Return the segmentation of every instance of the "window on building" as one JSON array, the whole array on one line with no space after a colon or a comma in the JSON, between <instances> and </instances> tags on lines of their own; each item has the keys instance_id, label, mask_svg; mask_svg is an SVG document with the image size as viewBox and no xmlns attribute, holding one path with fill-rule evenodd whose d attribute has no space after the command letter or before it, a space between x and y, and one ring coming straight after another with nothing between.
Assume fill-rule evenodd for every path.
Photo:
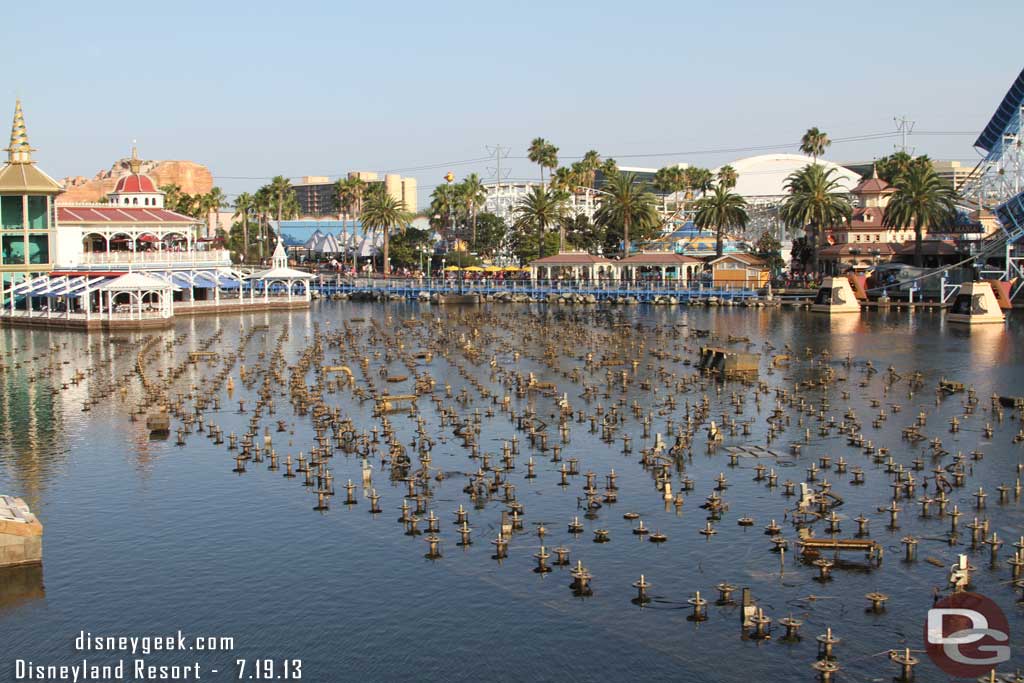
<instances>
[{"instance_id":1,"label":"window on building","mask_svg":"<svg viewBox=\"0 0 1024 683\"><path fill-rule=\"evenodd\" d=\"M125 197L124 199L124 203L125 205L129 204L129 198Z\"/></svg>"},{"instance_id":2,"label":"window on building","mask_svg":"<svg viewBox=\"0 0 1024 683\"><path fill-rule=\"evenodd\" d=\"M138 203L138 198L133 198L133 202L132 200L133 205L137 205Z\"/></svg>"},{"instance_id":3,"label":"window on building","mask_svg":"<svg viewBox=\"0 0 1024 683\"><path fill-rule=\"evenodd\" d=\"M28 213L29 229L38 230L43 230L47 229L46 213L47 207L47 200L45 196L28 196Z\"/></svg>"},{"instance_id":4,"label":"window on building","mask_svg":"<svg viewBox=\"0 0 1024 683\"><path fill-rule=\"evenodd\" d=\"M29 263L34 264L45 264L50 262L49 247L49 239L47 234L30 234L28 247Z\"/></svg>"},{"instance_id":5,"label":"window on building","mask_svg":"<svg viewBox=\"0 0 1024 683\"><path fill-rule=\"evenodd\" d=\"M22 205L23 199L20 195L18 196L6 196L0 197L0 223L3 229L19 229L23 227L22 223L23 219Z\"/></svg>"},{"instance_id":6,"label":"window on building","mask_svg":"<svg viewBox=\"0 0 1024 683\"><path fill-rule=\"evenodd\" d=\"M0 256L4 265L24 264L25 260L25 250L24 237L20 235L3 235L1 244L2 252Z\"/></svg>"}]
</instances>

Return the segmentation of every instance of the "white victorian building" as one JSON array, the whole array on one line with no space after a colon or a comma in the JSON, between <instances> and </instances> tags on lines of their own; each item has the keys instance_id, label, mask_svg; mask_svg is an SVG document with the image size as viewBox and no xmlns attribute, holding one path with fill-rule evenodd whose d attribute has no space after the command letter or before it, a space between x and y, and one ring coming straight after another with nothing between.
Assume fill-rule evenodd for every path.
<instances>
[{"instance_id":1,"label":"white victorian building","mask_svg":"<svg viewBox=\"0 0 1024 683\"><path fill-rule=\"evenodd\" d=\"M9 200L0 183L0 198L4 211L4 259L4 276L0 321L9 324L89 329L135 328L170 325L174 316L247 310L309 307L311 274L289 268L283 248L277 247L272 268L259 272L232 264L230 251L210 240L196 238L202 221L165 208L165 197L151 177L141 173L141 161L133 147L128 173L120 178L104 203L62 203L48 198L64 190L57 182L11 187ZM18 170L20 178L35 170L29 151L21 106L17 107L8 164L0 170L0 180ZM6 236L16 228L26 232L22 225L41 226L28 232L29 238ZM43 207L38 221L32 217L35 205ZM15 226L15 212L21 217Z\"/></svg>"}]
</instances>

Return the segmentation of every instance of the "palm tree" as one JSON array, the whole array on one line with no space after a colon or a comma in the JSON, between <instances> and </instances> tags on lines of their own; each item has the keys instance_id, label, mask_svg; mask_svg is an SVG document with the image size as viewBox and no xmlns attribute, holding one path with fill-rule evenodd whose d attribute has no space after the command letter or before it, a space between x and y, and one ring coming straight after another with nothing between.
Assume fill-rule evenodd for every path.
<instances>
[{"instance_id":1,"label":"palm tree","mask_svg":"<svg viewBox=\"0 0 1024 683\"><path fill-rule=\"evenodd\" d=\"M557 155L559 148L555 146L541 137L537 137L531 143L528 149L528 160L539 165L541 173L541 185L544 186L544 168L554 169L558 166Z\"/></svg>"},{"instance_id":2,"label":"palm tree","mask_svg":"<svg viewBox=\"0 0 1024 683\"><path fill-rule=\"evenodd\" d=\"M803 153L812 156L816 165L817 158L823 155L827 147L831 146L831 142L826 133L820 130L816 126L808 129L802 137L799 149Z\"/></svg>"},{"instance_id":3,"label":"palm tree","mask_svg":"<svg viewBox=\"0 0 1024 683\"><path fill-rule=\"evenodd\" d=\"M812 270L816 272L818 267L818 254L820 230L848 221L852 213L852 209L847 193L836 176L837 168L827 168L817 164L811 164L790 174L786 181L785 188L789 194L779 210L780 218L792 229L805 229L810 239L813 252L811 259Z\"/></svg>"},{"instance_id":4,"label":"palm tree","mask_svg":"<svg viewBox=\"0 0 1024 683\"><path fill-rule=\"evenodd\" d=\"M209 229L210 213L214 214L214 219L217 223L219 229L219 210L227 205L227 198L220 187L215 186L205 195L203 195L203 211L207 219L207 225Z\"/></svg>"},{"instance_id":5,"label":"palm tree","mask_svg":"<svg viewBox=\"0 0 1024 683\"><path fill-rule=\"evenodd\" d=\"M657 227L660 222L655 206L657 200L648 190L646 184L638 181L635 174L630 172L619 172L607 178L601 196L600 205L595 215L595 222L607 229L621 227L623 236L623 253L627 258L630 253L630 228L634 227L646 233Z\"/></svg>"},{"instance_id":6,"label":"palm tree","mask_svg":"<svg viewBox=\"0 0 1024 683\"><path fill-rule=\"evenodd\" d=\"M653 185L660 192L666 195L674 195L685 190L687 185L686 176L684 169L678 166L669 166L658 169L654 176ZM677 210L679 204L677 197ZM666 210L667 208L667 197L666 199Z\"/></svg>"},{"instance_id":7,"label":"palm tree","mask_svg":"<svg viewBox=\"0 0 1024 683\"><path fill-rule=\"evenodd\" d=\"M266 240L266 230L274 205L271 195L271 190L269 185L264 185L258 189L254 196L254 204L253 208L257 216L258 246L258 257L261 262L264 255L264 244Z\"/></svg>"},{"instance_id":8,"label":"palm tree","mask_svg":"<svg viewBox=\"0 0 1024 683\"><path fill-rule=\"evenodd\" d=\"M544 234L548 226L559 224L559 247L560 251L564 250L564 219L567 213L566 199L564 194L555 190L541 187L532 187L516 206L515 210L516 218L513 224L514 229L525 232L530 229L536 229L539 237L540 252L539 257L543 257Z\"/></svg>"},{"instance_id":9,"label":"palm tree","mask_svg":"<svg viewBox=\"0 0 1024 683\"><path fill-rule=\"evenodd\" d=\"M584 155L580 163L580 170L582 171L580 180L582 184L593 189L597 170L601 167L602 162L599 153L595 150L589 150Z\"/></svg>"},{"instance_id":10,"label":"palm tree","mask_svg":"<svg viewBox=\"0 0 1024 683\"><path fill-rule=\"evenodd\" d=\"M243 236L242 263L248 258L249 244L248 222L255 205L254 197L246 191L237 196L234 205L236 218L240 218L242 222Z\"/></svg>"},{"instance_id":11,"label":"palm tree","mask_svg":"<svg viewBox=\"0 0 1024 683\"><path fill-rule=\"evenodd\" d=\"M564 192L575 192L577 188L582 182L579 176L578 169L573 168L561 167L557 168L552 175L550 181L550 188Z\"/></svg>"},{"instance_id":12,"label":"palm tree","mask_svg":"<svg viewBox=\"0 0 1024 683\"><path fill-rule=\"evenodd\" d=\"M714 185L714 174L708 169L700 167L689 167L684 170L688 183L688 189L697 194L703 195L708 193Z\"/></svg>"},{"instance_id":13,"label":"palm tree","mask_svg":"<svg viewBox=\"0 0 1024 683\"><path fill-rule=\"evenodd\" d=\"M738 174L734 167L730 165L725 165L720 167L717 174L718 185L730 189L735 188L738 178Z\"/></svg>"},{"instance_id":14,"label":"palm tree","mask_svg":"<svg viewBox=\"0 0 1024 683\"><path fill-rule=\"evenodd\" d=\"M915 266L923 266L922 243L923 232L926 227L950 223L955 217L956 192L948 182L936 174L931 164L911 163L905 172L897 176L894 183L895 191L886 208L883 220L885 226L900 229L906 229L913 226L915 233Z\"/></svg>"},{"instance_id":15,"label":"palm tree","mask_svg":"<svg viewBox=\"0 0 1024 683\"><path fill-rule=\"evenodd\" d=\"M363 210L362 221L367 230L380 231L383 237L383 269L384 277L388 277L390 272L389 253L389 236L392 230L404 231L413 217L411 213L405 210L404 203L386 192L370 192Z\"/></svg>"},{"instance_id":16,"label":"palm tree","mask_svg":"<svg viewBox=\"0 0 1024 683\"><path fill-rule=\"evenodd\" d=\"M471 248L475 250L476 246L476 238L477 216L479 209L484 206L486 199L486 192L480 177L475 173L470 173L460 184L459 190L461 198L467 213L471 220L472 227L471 236Z\"/></svg>"},{"instance_id":17,"label":"palm tree","mask_svg":"<svg viewBox=\"0 0 1024 683\"><path fill-rule=\"evenodd\" d=\"M723 253L723 234L728 230L741 230L745 228L749 220L745 199L721 183L714 188L713 193L707 195L697 202L697 210L694 220L695 225L700 229L713 228L716 236L716 256L720 257Z\"/></svg>"}]
</instances>

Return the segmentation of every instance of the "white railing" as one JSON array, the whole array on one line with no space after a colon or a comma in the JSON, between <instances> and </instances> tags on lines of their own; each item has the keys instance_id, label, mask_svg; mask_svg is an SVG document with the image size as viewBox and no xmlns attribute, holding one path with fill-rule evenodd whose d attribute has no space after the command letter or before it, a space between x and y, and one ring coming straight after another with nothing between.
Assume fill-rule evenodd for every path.
<instances>
[{"instance_id":1,"label":"white railing","mask_svg":"<svg viewBox=\"0 0 1024 683\"><path fill-rule=\"evenodd\" d=\"M225 263L230 263L230 252L224 248L199 251L134 251L98 252L87 252L82 255L81 262L88 265L117 264L123 265L136 264L179 263L208 263L212 262Z\"/></svg>"}]
</instances>

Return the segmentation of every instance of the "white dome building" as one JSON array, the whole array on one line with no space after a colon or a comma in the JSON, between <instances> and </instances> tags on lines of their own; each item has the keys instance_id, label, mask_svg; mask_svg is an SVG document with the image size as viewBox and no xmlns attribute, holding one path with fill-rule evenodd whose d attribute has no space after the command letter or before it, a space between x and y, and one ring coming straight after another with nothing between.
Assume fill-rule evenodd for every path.
<instances>
[{"instance_id":1,"label":"white dome building","mask_svg":"<svg viewBox=\"0 0 1024 683\"><path fill-rule=\"evenodd\" d=\"M734 191L744 197L752 204L774 203L788 194L785 189L787 176L814 162L811 157L797 154L767 154L740 159L729 164L737 171L737 184ZM835 176L843 188L849 191L856 187L861 180L860 175L842 166L819 158L817 163L829 169L836 169ZM717 174L719 168L712 170Z\"/></svg>"}]
</instances>

